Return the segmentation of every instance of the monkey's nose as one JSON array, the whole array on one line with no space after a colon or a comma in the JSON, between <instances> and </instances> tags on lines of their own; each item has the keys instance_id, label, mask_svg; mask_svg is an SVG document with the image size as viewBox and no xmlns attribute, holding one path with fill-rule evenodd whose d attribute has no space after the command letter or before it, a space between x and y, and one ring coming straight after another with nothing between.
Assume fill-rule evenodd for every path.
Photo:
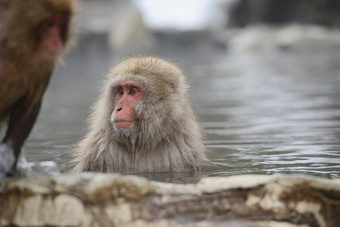
<instances>
[{"instance_id":1,"label":"monkey's nose","mask_svg":"<svg viewBox=\"0 0 340 227\"><path fill-rule=\"evenodd\" d=\"M117 110L118 112L122 110L122 107L119 107Z\"/></svg>"}]
</instances>

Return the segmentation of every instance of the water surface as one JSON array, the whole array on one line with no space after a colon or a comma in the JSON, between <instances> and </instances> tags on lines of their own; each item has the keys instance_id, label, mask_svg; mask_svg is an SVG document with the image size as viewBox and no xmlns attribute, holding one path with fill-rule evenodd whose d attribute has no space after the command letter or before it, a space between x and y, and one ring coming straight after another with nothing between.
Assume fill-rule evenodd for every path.
<instances>
[{"instance_id":1,"label":"water surface","mask_svg":"<svg viewBox=\"0 0 340 227\"><path fill-rule=\"evenodd\" d=\"M340 52L331 48L325 48L321 50L285 50L268 53L250 53L234 54L208 53L205 57L183 53L162 55L178 63L185 73L190 87L190 95L194 109L200 119L200 123L206 138L205 142L211 162L204 164L200 175L185 173L173 175L157 173L143 175L150 178L164 181L189 182L203 176L220 176L244 174L263 174L284 173L305 174L331 178L340 178ZM111 55L107 49L99 47L94 43L88 42L85 48L78 47L66 58L67 64L57 67L49 88L44 99L43 107L37 123L25 147L28 161L45 164L50 167L49 173L67 173L71 166L69 162L73 146L86 132L86 119L101 87L103 77L118 58ZM36 171L42 171L47 169L35 166ZM57 167L51 166L49 161L57 162Z\"/></svg>"}]
</instances>

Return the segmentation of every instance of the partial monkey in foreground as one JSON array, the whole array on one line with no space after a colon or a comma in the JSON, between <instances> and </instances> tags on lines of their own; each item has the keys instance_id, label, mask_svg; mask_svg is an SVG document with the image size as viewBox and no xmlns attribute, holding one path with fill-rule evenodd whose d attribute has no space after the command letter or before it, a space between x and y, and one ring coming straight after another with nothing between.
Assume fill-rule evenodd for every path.
<instances>
[{"instance_id":1,"label":"partial monkey in foreground","mask_svg":"<svg viewBox=\"0 0 340 227\"><path fill-rule=\"evenodd\" d=\"M0 175L17 175L17 164L21 149L33 126L39 113L44 93L47 87L56 62L61 53L67 46L71 37L71 24L74 11L74 2L71 0L0 0L0 123L7 126L5 135L0 142Z\"/></svg>"},{"instance_id":2,"label":"partial monkey in foreground","mask_svg":"<svg viewBox=\"0 0 340 227\"><path fill-rule=\"evenodd\" d=\"M108 75L105 81L103 90L93 110L90 120L89 132L79 144L75 152L76 171L117 172L125 173L148 172L178 172L188 170L199 170L201 161L206 160L205 151L199 126L188 99L186 82L180 69L168 61L153 57L133 57L122 61L115 66Z\"/></svg>"}]
</instances>

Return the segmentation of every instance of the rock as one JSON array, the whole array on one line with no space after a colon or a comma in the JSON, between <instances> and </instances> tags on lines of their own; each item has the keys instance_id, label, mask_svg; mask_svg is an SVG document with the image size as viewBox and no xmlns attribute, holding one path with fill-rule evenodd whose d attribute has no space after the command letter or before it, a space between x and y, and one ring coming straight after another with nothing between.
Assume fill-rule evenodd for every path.
<instances>
[{"instance_id":1,"label":"rock","mask_svg":"<svg viewBox=\"0 0 340 227\"><path fill-rule=\"evenodd\" d=\"M226 226L252 226L256 227L273 226L281 227L306 226L335 227L340 226L340 179L326 179L314 177L285 175L247 175L224 177L205 178L196 184L174 184L151 181L141 177L110 174L83 173L75 175L55 176L35 176L17 179L9 178L1 180L0 207L0 225L33 226L149 226Z\"/></svg>"},{"instance_id":2,"label":"rock","mask_svg":"<svg viewBox=\"0 0 340 227\"><path fill-rule=\"evenodd\" d=\"M141 54L146 55L154 53L158 47L158 41L150 29L148 29L143 20L142 15L138 8L131 2L125 0L119 4L115 4L116 12L111 20L111 25L108 33L108 37L109 45L112 51L118 55L124 56L134 54Z\"/></svg>"},{"instance_id":3,"label":"rock","mask_svg":"<svg viewBox=\"0 0 340 227\"><path fill-rule=\"evenodd\" d=\"M103 41L108 44L113 53L118 56L137 55L147 55L154 54L158 47L158 42L157 37L155 37L153 33L145 24L140 11L136 6L133 0L117 0L113 1L109 0L99 0L95 1L87 0L81 0L79 6L79 13L76 20L80 35L80 41L93 37L98 38L102 36L106 37ZM86 42L85 46L89 46L89 42Z\"/></svg>"},{"instance_id":4,"label":"rock","mask_svg":"<svg viewBox=\"0 0 340 227\"><path fill-rule=\"evenodd\" d=\"M234 29L234 31L227 40L228 46L228 51L231 53L258 52L267 52L287 50L308 50L318 52L323 50L326 51L336 51L340 49L340 31L319 26L313 25L299 25L271 26L260 24L256 25L251 25L243 29Z\"/></svg>"},{"instance_id":5,"label":"rock","mask_svg":"<svg viewBox=\"0 0 340 227\"><path fill-rule=\"evenodd\" d=\"M243 27L253 23L285 24L288 23L311 24L316 24L331 27L340 26L340 2L337 0L326 0L322 1L314 0L278 0L274 1L270 0L239 0L231 10L228 23L230 26Z\"/></svg>"}]
</instances>

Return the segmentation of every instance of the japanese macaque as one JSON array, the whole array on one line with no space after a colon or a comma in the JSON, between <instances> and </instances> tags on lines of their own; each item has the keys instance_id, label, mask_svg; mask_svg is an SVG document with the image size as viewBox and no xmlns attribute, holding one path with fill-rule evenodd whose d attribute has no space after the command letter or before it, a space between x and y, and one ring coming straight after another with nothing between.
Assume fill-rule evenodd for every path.
<instances>
[{"instance_id":1,"label":"japanese macaque","mask_svg":"<svg viewBox=\"0 0 340 227\"><path fill-rule=\"evenodd\" d=\"M200 130L186 93L187 86L181 71L173 64L165 60L152 57L133 57L122 61L113 68L105 80L103 90L94 108L90 121L89 133L79 144L75 152L76 170L81 171L116 172L128 173L147 172L177 172L187 170L199 170L200 162L206 159L204 147Z\"/></svg>"},{"instance_id":2,"label":"japanese macaque","mask_svg":"<svg viewBox=\"0 0 340 227\"><path fill-rule=\"evenodd\" d=\"M3 159L0 163L0 172L7 174L13 174L16 169L17 160L24 142L28 136L35 122L39 112L43 95L47 86L56 61L69 42L71 34L71 21L73 13L73 4L72 0L0 0L0 123L7 126L7 130L0 144L1 155L9 157L7 161Z\"/></svg>"}]
</instances>

